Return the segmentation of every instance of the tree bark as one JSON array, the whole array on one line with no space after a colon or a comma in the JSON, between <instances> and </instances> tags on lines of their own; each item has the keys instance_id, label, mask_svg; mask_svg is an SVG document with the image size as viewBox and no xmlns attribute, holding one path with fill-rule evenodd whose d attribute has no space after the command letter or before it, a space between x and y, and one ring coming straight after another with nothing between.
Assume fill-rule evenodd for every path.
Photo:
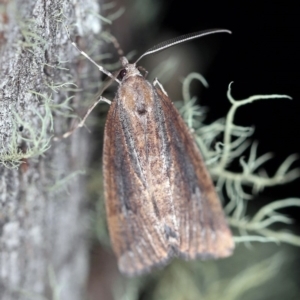
<instances>
[{"instance_id":1,"label":"tree bark","mask_svg":"<svg viewBox=\"0 0 300 300\"><path fill-rule=\"evenodd\" d=\"M78 74L84 72L92 76L99 76L97 68L83 61L78 62L79 53L73 48L66 32L64 25L68 26L72 37L76 31L84 45L92 45L94 36L101 31L100 19L90 13L99 11L97 1L39 0L17 0L9 2L2 2L0 22L0 190L0 300L19 299L84 299L86 280L88 269L88 245L87 241L88 219L85 191L85 181L82 172L86 167L88 159L88 134L83 130L76 132L68 139L61 139L56 142L50 136L58 136L67 131L70 125L69 111L66 107L67 104L73 107L79 106L82 95L75 92L75 84L84 90L91 82L90 78L81 78ZM69 102L65 102L70 96L74 96Z\"/></svg>"}]
</instances>

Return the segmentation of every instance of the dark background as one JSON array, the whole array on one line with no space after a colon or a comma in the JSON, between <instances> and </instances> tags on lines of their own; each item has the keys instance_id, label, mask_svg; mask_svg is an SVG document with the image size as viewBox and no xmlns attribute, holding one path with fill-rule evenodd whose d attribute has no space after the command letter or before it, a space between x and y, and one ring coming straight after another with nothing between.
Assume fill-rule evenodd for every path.
<instances>
[{"instance_id":1,"label":"dark background","mask_svg":"<svg viewBox=\"0 0 300 300\"><path fill-rule=\"evenodd\" d=\"M180 55L181 64L170 84L165 86L173 101L181 99L181 85L180 80L190 72L201 72L209 82L210 89L201 89L201 84L197 82L193 85L201 104L209 107L208 122L224 116L230 107L226 94L229 82L234 81L232 92L235 99L243 99L256 94L283 94L291 96L294 100L281 99L261 100L239 109L235 120L236 124L255 127L253 139L259 141L258 155L268 152L274 153L274 158L265 165L269 175L273 175L279 165L291 154L300 152L299 134L300 128L299 69L300 65L299 52L299 10L296 1L194 1L190 0L156 1L119 1L119 6L123 6L127 9L121 18L115 21L112 29L126 53L134 49L137 53L136 57L154 45L169 38L196 31L213 28L225 28L232 31L232 35L220 34L191 41L145 58L139 62L151 72L162 55L162 60L171 55ZM266 189L262 194L263 202L290 197L300 197L299 179L292 183ZM300 224L300 208L294 208L286 211ZM296 162L292 165L300 167L300 163Z\"/></svg>"}]
</instances>

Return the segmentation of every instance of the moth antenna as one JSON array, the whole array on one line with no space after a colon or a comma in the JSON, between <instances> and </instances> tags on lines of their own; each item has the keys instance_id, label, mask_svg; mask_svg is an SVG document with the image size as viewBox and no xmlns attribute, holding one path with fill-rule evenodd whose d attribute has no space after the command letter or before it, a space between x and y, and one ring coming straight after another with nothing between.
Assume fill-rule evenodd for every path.
<instances>
[{"instance_id":1,"label":"moth antenna","mask_svg":"<svg viewBox=\"0 0 300 300\"><path fill-rule=\"evenodd\" d=\"M88 54L81 50L71 38L68 30L66 26L65 27L67 34L67 35L71 42L72 46L74 46L77 50L78 51L98 68L100 72L104 73L105 74L114 80L118 83L120 84L121 82L110 72L105 69L101 66L96 63Z\"/></svg>"},{"instance_id":2,"label":"moth antenna","mask_svg":"<svg viewBox=\"0 0 300 300\"><path fill-rule=\"evenodd\" d=\"M158 52L173 46L177 44L181 43L204 36L217 33L227 33L231 34L232 32L228 30L224 29L208 29L210 30L206 30L187 34L174 38L168 40L158 44L151 48L147 50L144 54L139 57L135 63L135 64L145 56L151 54Z\"/></svg>"}]
</instances>

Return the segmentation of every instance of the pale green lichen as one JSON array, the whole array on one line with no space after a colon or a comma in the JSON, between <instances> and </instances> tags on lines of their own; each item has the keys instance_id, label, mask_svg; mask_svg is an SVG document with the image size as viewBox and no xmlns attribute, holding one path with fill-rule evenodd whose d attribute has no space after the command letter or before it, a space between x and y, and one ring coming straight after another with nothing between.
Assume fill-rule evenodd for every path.
<instances>
[{"instance_id":1,"label":"pale green lichen","mask_svg":"<svg viewBox=\"0 0 300 300\"><path fill-rule=\"evenodd\" d=\"M35 55L35 51L39 48L45 48L48 42L38 33L37 27L38 29L37 19L29 19L23 20L21 21L19 17L18 19L20 20L19 23L21 33L24 39L19 41L20 44L22 48L26 48L28 52L29 51L34 55Z\"/></svg>"},{"instance_id":2,"label":"pale green lichen","mask_svg":"<svg viewBox=\"0 0 300 300\"><path fill-rule=\"evenodd\" d=\"M109 24L110 25L112 24L112 20L109 19L101 15L96 12L91 10L87 10L87 13L91 14L105 23Z\"/></svg>"},{"instance_id":3,"label":"pale green lichen","mask_svg":"<svg viewBox=\"0 0 300 300\"><path fill-rule=\"evenodd\" d=\"M40 125L38 128L33 124L27 121L23 121L21 117L18 114L14 113L13 120L13 130L7 146L4 148L5 150L1 152L0 157L0 164L2 164L8 168L16 168L26 159L32 158L41 155L45 152L50 148L50 144L51 136L48 131L53 129L53 119L50 107L49 106L49 102L45 101L44 106L44 112L43 116L38 110L34 110L34 114L38 117ZM25 149L21 149L20 144L21 146L22 142L26 143ZM18 129L19 127L23 127L22 134ZM23 132L26 132L26 135L23 135Z\"/></svg>"},{"instance_id":4,"label":"pale green lichen","mask_svg":"<svg viewBox=\"0 0 300 300\"><path fill-rule=\"evenodd\" d=\"M62 190L60 189L64 189L67 190L68 184L72 182L78 175L84 175L87 173L83 170L77 170L60 179L56 180L56 181L53 185L48 187L47 190L52 193L60 192Z\"/></svg>"},{"instance_id":5,"label":"pale green lichen","mask_svg":"<svg viewBox=\"0 0 300 300\"><path fill-rule=\"evenodd\" d=\"M2 146L0 156L0 163L6 167L11 168L16 168L27 159L36 157L46 152L50 147L50 143L53 132L53 117L52 113L56 112L67 117L73 117L75 116L67 112L71 110L68 104L73 97L68 97L60 104L54 104L51 93L28 90L27 92L36 98L33 102L39 103L38 107L33 104L35 108L31 108L32 113L38 118L29 119L27 113L13 111L10 116L12 125L10 135ZM40 61L39 51L43 51L47 44L47 41L41 37L38 19L31 19L21 20L21 16L17 16L18 21L23 40L19 40L20 49L24 48ZM52 92L57 92L63 90L68 93L71 89L70 86L76 86L73 82L69 82L57 84L45 82L45 87L51 88ZM61 65L66 62L59 62L55 67L45 63L40 64L63 70L68 70ZM59 14L55 17L59 18ZM22 128L21 132L18 128Z\"/></svg>"},{"instance_id":6,"label":"pale green lichen","mask_svg":"<svg viewBox=\"0 0 300 300\"><path fill-rule=\"evenodd\" d=\"M231 84L229 85L227 96L232 105L225 119L220 119L209 125L203 124L206 114L206 110L195 104L196 98L190 96L189 87L192 80L197 79L207 86L206 82L202 76L193 72L185 80L183 84L183 104L180 111L187 124L193 129L195 137L198 143L205 160L209 162L207 165L213 178L217 179L217 189L221 194L225 187L226 195L221 195L229 198L229 202L224 209L228 216L228 220L231 226L237 228L243 236L235 237L235 242L257 241L264 242L269 241L284 242L300 246L300 238L294 234L281 231L275 231L268 228L275 223L291 224L292 220L275 211L281 208L300 206L300 199L287 199L274 202L264 207L252 218L246 216L247 201L251 199L265 188L290 182L299 177L300 173L299 169L290 169L292 164L298 159L298 155L290 155L278 168L273 176L268 176L266 172L262 167L264 163L273 157L272 153L267 153L257 158L257 152L258 142L249 142L249 138L253 133L253 129L249 127L243 127L234 124L234 118L238 108L258 100L282 98L292 99L288 96L284 95L260 95L252 96L246 99L237 101L231 96ZM230 171L230 165L235 159L239 160L242 171L237 173ZM212 144L219 136L223 136L222 142L218 142L213 149ZM241 155L250 146L249 154L247 159ZM252 187L252 194L246 193L245 187ZM253 232L260 235L249 235L248 232Z\"/></svg>"},{"instance_id":7,"label":"pale green lichen","mask_svg":"<svg viewBox=\"0 0 300 300\"><path fill-rule=\"evenodd\" d=\"M47 83L46 86L50 88L53 92L58 93L62 88L66 91L73 91L77 92L79 91L76 84L72 82L62 82L58 83L50 82L52 83ZM76 88L72 88L72 86L74 87Z\"/></svg>"},{"instance_id":8,"label":"pale green lichen","mask_svg":"<svg viewBox=\"0 0 300 300\"><path fill-rule=\"evenodd\" d=\"M29 89L28 92L38 99L35 100L43 103L40 105L41 111L37 109L33 110L34 114L39 118L39 127L29 121L24 121L21 116L16 113L13 114L13 127L12 134L6 147L1 147L5 150L0 153L0 164L1 164L8 168L18 168L24 161L26 159L34 158L39 156L46 152L50 147L50 143L54 133L54 126L53 113L68 118L76 118L78 116L69 112L73 110L70 105L70 101L73 97L72 96L67 98L61 103L55 104L52 99L52 94L40 93ZM24 141L26 146L22 149L21 145ZM62 84L59 88L63 88L67 85ZM22 132L18 131L21 126L23 128Z\"/></svg>"},{"instance_id":9,"label":"pale green lichen","mask_svg":"<svg viewBox=\"0 0 300 300\"><path fill-rule=\"evenodd\" d=\"M255 232L261 235L256 237L246 235L241 237L236 237L235 240L237 242L256 241L265 242L269 241L278 242L283 242L291 244L296 246L300 246L300 237L290 232L269 229L267 228L276 223L289 224L293 223L292 219L284 215L277 212L277 210L289 207L300 207L300 198L288 198L290 199L278 200L270 203L261 208L252 218L246 217L241 213L228 218L230 226L241 229L245 232Z\"/></svg>"}]
</instances>

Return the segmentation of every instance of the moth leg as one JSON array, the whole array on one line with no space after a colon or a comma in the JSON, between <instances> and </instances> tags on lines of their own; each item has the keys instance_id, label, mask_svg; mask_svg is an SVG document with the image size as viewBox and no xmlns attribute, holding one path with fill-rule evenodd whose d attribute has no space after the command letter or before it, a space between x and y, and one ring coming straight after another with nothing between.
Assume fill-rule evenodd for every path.
<instances>
[{"instance_id":1,"label":"moth leg","mask_svg":"<svg viewBox=\"0 0 300 300\"><path fill-rule=\"evenodd\" d=\"M145 73L143 77L146 79L148 75L149 72L143 67L141 66L136 67L141 71Z\"/></svg>"},{"instance_id":2,"label":"moth leg","mask_svg":"<svg viewBox=\"0 0 300 300\"><path fill-rule=\"evenodd\" d=\"M153 80L153 84L154 86L158 85L159 87L166 96L168 96L167 92L165 90L162 85L158 80L156 77L154 81Z\"/></svg>"},{"instance_id":3,"label":"moth leg","mask_svg":"<svg viewBox=\"0 0 300 300\"><path fill-rule=\"evenodd\" d=\"M100 96L99 100L98 101L95 105L95 106L101 101L105 102L110 105L111 105L111 103L112 101L104 97Z\"/></svg>"},{"instance_id":4,"label":"moth leg","mask_svg":"<svg viewBox=\"0 0 300 300\"><path fill-rule=\"evenodd\" d=\"M75 131L79 128L84 126L84 124L87 118L93 110L97 105L98 103L102 101L108 103L110 106L111 102L111 101L101 96L100 96L98 100L91 105L85 115L79 123L70 130L62 135L61 137L55 137L54 140L57 141L63 138L66 138L70 136Z\"/></svg>"}]
</instances>

